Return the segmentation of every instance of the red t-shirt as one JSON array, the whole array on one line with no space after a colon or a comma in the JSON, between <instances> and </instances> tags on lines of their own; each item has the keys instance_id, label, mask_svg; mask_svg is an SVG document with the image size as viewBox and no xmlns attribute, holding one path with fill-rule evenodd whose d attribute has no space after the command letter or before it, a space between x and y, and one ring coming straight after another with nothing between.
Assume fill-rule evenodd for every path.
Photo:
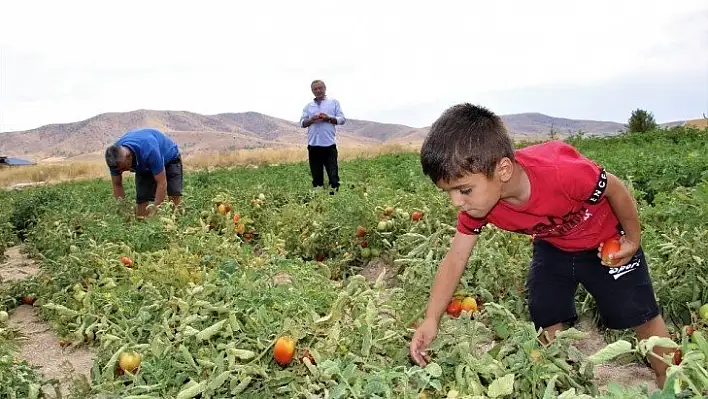
<instances>
[{"instance_id":1,"label":"red t-shirt","mask_svg":"<svg viewBox=\"0 0 708 399\"><path fill-rule=\"evenodd\" d=\"M597 248L602 241L619 234L620 225L604 194L607 183L606 171L586 158L570 145L560 141L553 141L520 149L515 152L516 161L522 166L530 179L531 193L529 199L524 205L518 206L500 200L483 219L477 219L461 210L458 215L457 230L464 234L479 234L484 224L491 223L504 230L531 235L536 239L541 239L563 250L570 251L577 251Z\"/></svg>"}]
</instances>

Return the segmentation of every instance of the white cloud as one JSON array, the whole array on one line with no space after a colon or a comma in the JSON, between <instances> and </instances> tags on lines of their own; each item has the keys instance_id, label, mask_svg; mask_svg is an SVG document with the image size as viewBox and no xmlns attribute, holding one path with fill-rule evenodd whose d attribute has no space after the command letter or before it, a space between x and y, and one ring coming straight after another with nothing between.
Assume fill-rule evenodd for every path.
<instances>
[{"instance_id":1,"label":"white cloud","mask_svg":"<svg viewBox=\"0 0 708 399\"><path fill-rule=\"evenodd\" d=\"M489 2L449 1L418 3L399 1L317 1L203 2L134 1L108 2L70 1L15 2L2 0L0 23L0 131L32 128L43 124L84 119L101 112L126 111L141 108L187 110L204 113L258 111L295 121L309 97L309 82L316 77L326 80L331 95L339 98L348 117L421 125L415 108L428 103L442 104L474 99L488 92L563 85L601 85L626 77L649 76L656 77L708 73L708 4L703 0L595 2L541 1L509 1Z\"/></svg>"}]
</instances>

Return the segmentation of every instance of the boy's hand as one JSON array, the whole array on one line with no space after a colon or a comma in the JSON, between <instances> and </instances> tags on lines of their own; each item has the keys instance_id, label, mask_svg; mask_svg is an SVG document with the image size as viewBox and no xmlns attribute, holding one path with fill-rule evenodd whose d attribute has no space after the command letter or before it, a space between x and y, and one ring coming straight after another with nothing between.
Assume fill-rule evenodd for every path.
<instances>
[{"instance_id":1,"label":"boy's hand","mask_svg":"<svg viewBox=\"0 0 708 399\"><path fill-rule=\"evenodd\" d=\"M427 346L436 338L438 326L436 321L427 317L417 329L411 341L410 348L410 354L414 361L421 367L425 367L429 359L427 352Z\"/></svg>"},{"instance_id":2,"label":"boy's hand","mask_svg":"<svg viewBox=\"0 0 708 399\"><path fill-rule=\"evenodd\" d=\"M639 243L629 239L625 236L621 236L619 240L620 242L620 249L613 254L609 254L609 258L611 259L613 263L609 264L602 261L601 262L604 266L611 267L619 267L627 264L638 250L639 248ZM602 252L603 244L601 243L598 249L598 257L602 260Z\"/></svg>"}]
</instances>

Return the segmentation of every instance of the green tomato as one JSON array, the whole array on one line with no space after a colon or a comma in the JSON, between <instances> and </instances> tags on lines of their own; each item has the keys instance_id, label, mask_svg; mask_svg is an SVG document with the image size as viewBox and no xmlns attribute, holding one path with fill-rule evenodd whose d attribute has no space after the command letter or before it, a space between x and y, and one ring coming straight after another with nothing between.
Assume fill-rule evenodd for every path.
<instances>
[{"instance_id":1,"label":"green tomato","mask_svg":"<svg viewBox=\"0 0 708 399\"><path fill-rule=\"evenodd\" d=\"M708 321L708 303L704 304L698 309L698 314L701 319L705 321Z\"/></svg>"},{"instance_id":2,"label":"green tomato","mask_svg":"<svg viewBox=\"0 0 708 399\"><path fill-rule=\"evenodd\" d=\"M367 247L368 248L362 248L361 250L361 254L362 258L369 258L371 255L371 249Z\"/></svg>"}]
</instances>

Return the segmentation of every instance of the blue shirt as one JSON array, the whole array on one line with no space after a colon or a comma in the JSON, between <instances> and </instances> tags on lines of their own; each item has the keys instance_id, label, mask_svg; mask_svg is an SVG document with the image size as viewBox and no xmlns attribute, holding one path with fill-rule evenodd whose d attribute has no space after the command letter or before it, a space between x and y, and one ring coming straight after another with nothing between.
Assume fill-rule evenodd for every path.
<instances>
[{"instance_id":1,"label":"blue shirt","mask_svg":"<svg viewBox=\"0 0 708 399\"><path fill-rule=\"evenodd\" d=\"M134 153L132 171L136 173L149 173L156 175L163 171L165 164L178 158L180 154L177 144L171 139L158 130L150 128L132 129L125 134L114 144L128 148ZM110 168L111 175L121 175L117 170Z\"/></svg>"},{"instance_id":2,"label":"blue shirt","mask_svg":"<svg viewBox=\"0 0 708 399\"><path fill-rule=\"evenodd\" d=\"M339 103L336 99L325 97L320 103L314 100L305 106L302 113L299 124L301 128L305 120L320 113L324 113L331 117L337 118L337 125L343 125L346 121L345 117L342 111ZM313 146L330 146L335 144L335 136L336 130L335 125L327 121L317 121L308 127L308 145Z\"/></svg>"}]
</instances>

